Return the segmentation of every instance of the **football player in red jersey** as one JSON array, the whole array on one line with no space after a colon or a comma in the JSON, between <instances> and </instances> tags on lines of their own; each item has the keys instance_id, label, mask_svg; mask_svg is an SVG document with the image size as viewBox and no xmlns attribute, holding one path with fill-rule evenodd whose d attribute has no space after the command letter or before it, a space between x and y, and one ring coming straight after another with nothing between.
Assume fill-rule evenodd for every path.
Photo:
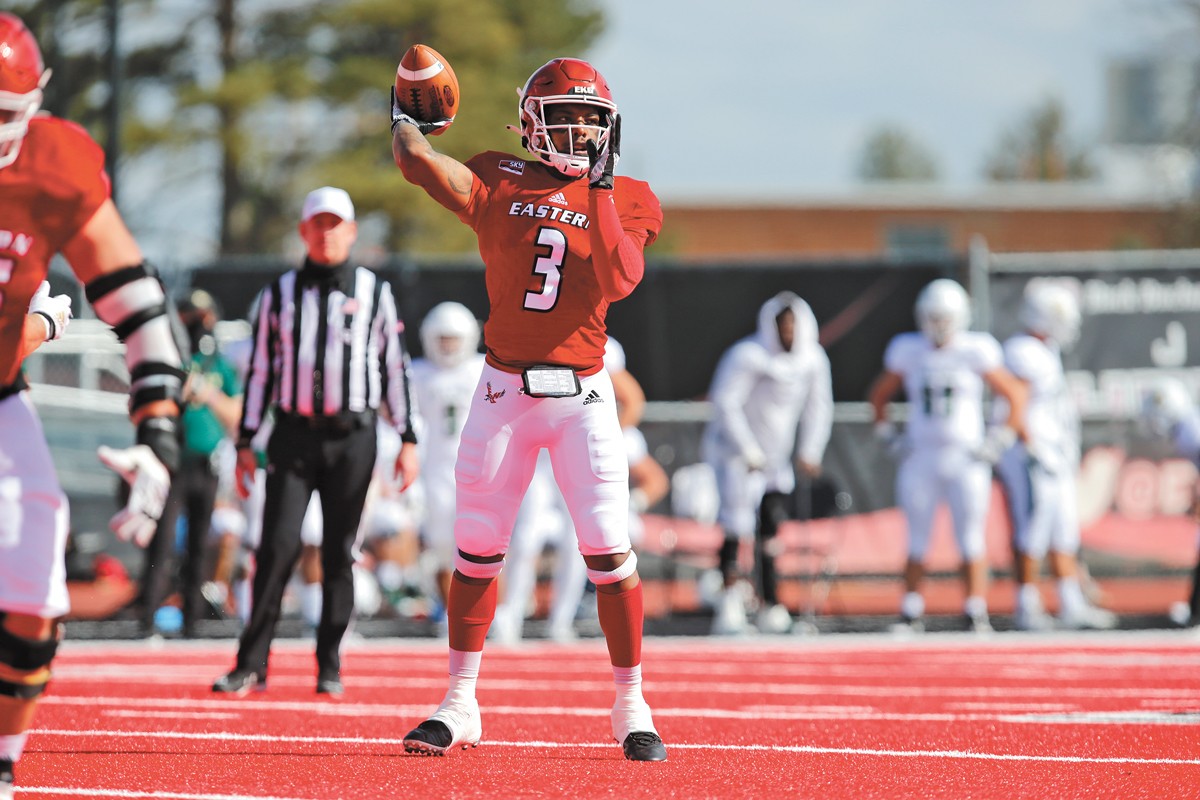
<instances>
[{"instance_id":1,"label":"football player in red jersey","mask_svg":"<svg viewBox=\"0 0 1200 800\"><path fill-rule=\"evenodd\" d=\"M178 454L176 422L183 379L183 348L174 334L167 297L111 200L102 151L80 126L38 112L49 71L45 69L36 40L18 17L0 11L0 488L0 608L0 798L12 797L13 765L21 755L37 699L47 682L60 635L56 621L68 611L64 558L68 521L67 501L56 477L51 456L21 374L21 361L42 339L57 338L67 318L61 305L43 313L46 291L41 288L54 253L65 255L96 311L126 344L126 360L131 376L130 414L137 427L137 445L123 450L101 449L100 458L131 484L130 500L110 523L119 536L145 544L154 531Z\"/></svg>"},{"instance_id":2,"label":"football player in red jersey","mask_svg":"<svg viewBox=\"0 0 1200 800\"><path fill-rule=\"evenodd\" d=\"M606 638L617 689L611 717L613 734L631 761L663 761L667 755L641 691L642 590L628 533L628 468L611 380L603 367L607 308L634 290L644 273L643 249L657 238L663 220L659 202L646 183L613 174L619 154L620 118L606 80L591 64L574 58L557 58L535 71L520 92L519 132L530 157L490 151L462 163L434 150L425 136L450 123L414 120L392 103L393 155L403 175L475 230L485 267L490 313L485 325L486 363L462 436L456 467L457 507L454 535L458 550L449 598L450 689L434 715L404 737L407 751L436 754L478 743L482 731L474 689L485 638L496 608L496 585L516 514L542 448L548 450L553 470L573 520L590 579L598 586L598 615Z\"/></svg>"}]
</instances>

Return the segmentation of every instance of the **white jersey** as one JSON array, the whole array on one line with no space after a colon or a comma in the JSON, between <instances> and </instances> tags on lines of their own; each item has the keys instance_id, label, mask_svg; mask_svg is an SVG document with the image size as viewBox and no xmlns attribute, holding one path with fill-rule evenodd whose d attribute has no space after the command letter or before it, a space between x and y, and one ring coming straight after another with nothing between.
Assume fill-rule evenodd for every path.
<instances>
[{"instance_id":1,"label":"white jersey","mask_svg":"<svg viewBox=\"0 0 1200 800\"><path fill-rule=\"evenodd\" d=\"M421 452L422 474L444 473L452 480L461 434L484 364L484 355L472 353L465 361L452 367L442 367L425 358L418 358L412 363L411 376L420 424L419 445Z\"/></svg>"},{"instance_id":2,"label":"white jersey","mask_svg":"<svg viewBox=\"0 0 1200 800\"><path fill-rule=\"evenodd\" d=\"M789 483L783 473L792 474L792 458L795 454L808 463L820 464L831 432L833 407L830 361L818 342L816 321L808 305L798 298L791 304L796 318L795 342L791 351L782 350L775 320L785 303L774 297L760 308L757 333L737 342L727 350L718 363L709 393L714 415L705 432L706 460L714 463L734 458L764 466L768 472L778 472L783 483Z\"/></svg>"},{"instance_id":3,"label":"white jersey","mask_svg":"<svg viewBox=\"0 0 1200 800\"><path fill-rule=\"evenodd\" d=\"M1028 385L1029 393L1026 407L1025 424L1031 448L1041 460L1052 460L1048 466L1058 467L1077 463L1079 453L1079 418L1069 395L1059 350L1056 345L1028 334L1018 334L1005 341L1003 348L1005 367ZM1004 419L1007 415L1007 403L1000 399L995 405L994 419Z\"/></svg>"},{"instance_id":4,"label":"white jersey","mask_svg":"<svg viewBox=\"0 0 1200 800\"><path fill-rule=\"evenodd\" d=\"M484 363L484 355L472 353L461 363L452 367L442 367L425 358L415 359L410 370L416 409L416 419L421 470L417 482L423 501L421 531L424 544L433 557L439 569L450 569L455 551L453 531L456 509L455 468L462 431L472 404Z\"/></svg>"},{"instance_id":5,"label":"white jersey","mask_svg":"<svg viewBox=\"0 0 1200 800\"><path fill-rule=\"evenodd\" d=\"M622 372L626 370L626 356L623 346L616 340L610 337L606 341L603 358L603 366L610 374Z\"/></svg>"},{"instance_id":6,"label":"white jersey","mask_svg":"<svg viewBox=\"0 0 1200 800\"><path fill-rule=\"evenodd\" d=\"M983 437L983 375L1003 366L1002 350L998 341L988 333L964 331L942 347L935 347L924 334L917 332L903 333L893 337L884 353L885 370L902 376L908 399L909 414L905 433L912 446L958 446L973 448L981 444Z\"/></svg>"}]
</instances>

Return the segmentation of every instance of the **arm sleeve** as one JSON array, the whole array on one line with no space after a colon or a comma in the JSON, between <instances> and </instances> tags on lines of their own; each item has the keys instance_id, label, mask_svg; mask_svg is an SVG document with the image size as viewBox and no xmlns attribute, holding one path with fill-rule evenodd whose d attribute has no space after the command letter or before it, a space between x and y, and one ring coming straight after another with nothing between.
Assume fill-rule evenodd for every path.
<instances>
[{"instance_id":1,"label":"arm sleeve","mask_svg":"<svg viewBox=\"0 0 1200 800\"><path fill-rule=\"evenodd\" d=\"M629 295L642 279L645 265L643 250L648 237L648 232L631 231L624 228L611 190L592 189L588 194L589 213L593 224L589 226L593 263L597 279L604 298L612 303Z\"/></svg>"}]
</instances>

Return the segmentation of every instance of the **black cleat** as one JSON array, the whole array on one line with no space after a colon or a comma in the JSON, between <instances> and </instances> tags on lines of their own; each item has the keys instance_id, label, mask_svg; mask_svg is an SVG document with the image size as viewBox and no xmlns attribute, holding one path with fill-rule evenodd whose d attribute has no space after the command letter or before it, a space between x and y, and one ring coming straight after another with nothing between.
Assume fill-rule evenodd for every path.
<instances>
[{"instance_id":1,"label":"black cleat","mask_svg":"<svg viewBox=\"0 0 1200 800\"><path fill-rule=\"evenodd\" d=\"M6 758L0 758L0 800L13 797L14 769L13 761Z\"/></svg>"},{"instance_id":2,"label":"black cleat","mask_svg":"<svg viewBox=\"0 0 1200 800\"><path fill-rule=\"evenodd\" d=\"M427 755L445 755L447 751L457 748L464 749L477 746L481 740L482 728L478 706L474 698L466 699L445 699L433 715L407 734L403 742L406 752Z\"/></svg>"},{"instance_id":3,"label":"black cleat","mask_svg":"<svg viewBox=\"0 0 1200 800\"><path fill-rule=\"evenodd\" d=\"M664 744L659 735L653 732L631 732L626 738L622 745L625 758L632 761L659 762L667 760L667 753Z\"/></svg>"},{"instance_id":4,"label":"black cleat","mask_svg":"<svg viewBox=\"0 0 1200 800\"><path fill-rule=\"evenodd\" d=\"M405 736L404 741L404 747L406 752L424 755L444 755L453 743L453 735L447 725L440 720L430 719L423 722Z\"/></svg>"},{"instance_id":5,"label":"black cleat","mask_svg":"<svg viewBox=\"0 0 1200 800\"><path fill-rule=\"evenodd\" d=\"M243 696L252 690L261 692L266 690L266 677L250 670L236 669L216 681L212 686L212 691L216 693L232 694L236 696Z\"/></svg>"}]
</instances>

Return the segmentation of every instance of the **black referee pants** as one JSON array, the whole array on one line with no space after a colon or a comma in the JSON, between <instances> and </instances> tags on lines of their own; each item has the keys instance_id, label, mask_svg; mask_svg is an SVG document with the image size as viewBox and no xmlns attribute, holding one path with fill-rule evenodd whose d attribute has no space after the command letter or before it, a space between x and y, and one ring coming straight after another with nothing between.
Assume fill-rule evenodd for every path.
<instances>
[{"instance_id":1,"label":"black referee pants","mask_svg":"<svg viewBox=\"0 0 1200 800\"><path fill-rule=\"evenodd\" d=\"M319 493L324 522L321 556L323 572L323 605L316 646L318 675L337 675L340 671L339 648L353 612L353 549L376 457L376 428L370 415L348 430L314 429L301 420L281 416L277 421L267 448L267 473L261 542L257 550L251 615L240 641L236 667L266 675L270 646L280 614L282 595L301 553L300 528L313 490Z\"/></svg>"}]
</instances>

